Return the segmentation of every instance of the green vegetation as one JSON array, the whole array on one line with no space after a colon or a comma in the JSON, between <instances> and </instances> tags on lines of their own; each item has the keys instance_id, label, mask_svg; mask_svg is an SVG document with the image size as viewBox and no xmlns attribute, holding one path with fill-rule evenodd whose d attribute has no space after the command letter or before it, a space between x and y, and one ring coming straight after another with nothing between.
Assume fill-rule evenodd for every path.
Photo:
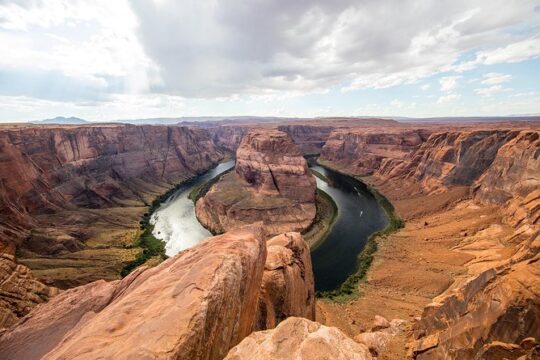
<instances>
[{"instance_id":1,"label":"green vegetation","mask_svg":"<svg viewBox=\"0 0 540 360\"><path fill-rule=\"evenodd\" d=\"M338 302L344 302L358 298L360 295L358 287L359 282L365 279L366 274L374 259L374 255L378 248L376 238L380 236L387 236L395 232L404 227L405 223L396 213L394 207L388 199L374 188L366 184L367 188L374 196L379 204L385 212L388 220L387 226L382 230L375 233L370 236L364 248L357 257L357 270L344 281L340 287L332 291L318 292L317 297L327 299ZM355 178L359 181L362 179Z\"/></svg>"},{"instance_id":2,"label":"green vegetation","mask_svg":"<svg viewBox=\"0 0 540 360\"><path fill-rule=\"evenodd\" d=\"M195 178L189 178L157 197L149 206L149 210L144 214L140 224L141 234L129 248L141 248L142 250L134 260L126 264L121 271L121 275L123 278L136 268L145 263L152 257L159 257L160 261L165 260L167 257L165 253L165 243L157 238L152 234L154 227L150 222L150 218L153 212L175 192L183 185L193 180Z\"/></svg>"},{"instance_id":3,"label":"green vegetation","mask_svg":"<svg viewBox=\"0 0 540 360\"><path fill-rule=\"evenodd\" d=\"M142 250L134 260L125 265L121 272L121 276L124 277L128 275L132 271L136 268L145 263L151 258L156 256L160 258L160 261L164 260L168 257L165 254L165 243L162 241L154 237L152 233L153 229L153 225L148 223L139 237L132 246L142 248Z\"/></svg>"}]
</instances>

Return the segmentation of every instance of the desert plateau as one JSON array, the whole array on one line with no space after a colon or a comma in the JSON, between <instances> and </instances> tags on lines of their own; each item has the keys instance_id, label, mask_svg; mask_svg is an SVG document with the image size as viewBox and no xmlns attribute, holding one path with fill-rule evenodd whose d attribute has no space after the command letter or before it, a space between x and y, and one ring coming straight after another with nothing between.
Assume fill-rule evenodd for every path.
<instances>
[{"instance_id":1,"label":"desert plateau","mask_svg":"<svg viewBox=\"0 0 540 360\"><path fill-rule=\"evenodd\" d=\"M0 360L540 360L540 22L539 0L406 1L152 0L0 0L0 319Z\"/></svg>"}]
</instances>

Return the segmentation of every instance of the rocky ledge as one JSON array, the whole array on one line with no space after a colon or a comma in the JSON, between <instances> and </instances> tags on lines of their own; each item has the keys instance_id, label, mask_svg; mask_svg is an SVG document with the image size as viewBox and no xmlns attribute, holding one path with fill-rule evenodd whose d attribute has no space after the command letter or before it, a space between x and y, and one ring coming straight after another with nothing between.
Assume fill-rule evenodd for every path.
<instances>
[{"instance_id":1,"label":"rocky ledge","mask_svg":"<svg viewBox=\"0 0 540 360\"><path fill-rule=\"evenodd\" d=\"M286 133L274 130L252 130L243 139L237 151L235 171L225 175L196 203L196 213L201 224L215 233L221 233L240 226L263 221L267 234L274 235L291 231L301 232L312 224L316 215L316 181L310 173L306 162L298 148Z\"/></svg>"},{"instance_id":2,"label":"rocky ledge","mask_svg":"<svg viewBox=\"0 0 540 360\"><path fill-rule=\"evenodd\" d=\"M14 326L0 334L0 359L64 359L68 358L87 359L105 358L126 359L223 359L229 350L255 329L265 329L273 327L289 316L304 316L314 320L314 300L313 275L307 246L299 233L286 233L267 241L262 227L258 224L245 227L211 238L188 250L184 251L153 268L141 267L122 280L109 282L101 280L65 291L35 308Z\"/></svg>"}]
</instances>

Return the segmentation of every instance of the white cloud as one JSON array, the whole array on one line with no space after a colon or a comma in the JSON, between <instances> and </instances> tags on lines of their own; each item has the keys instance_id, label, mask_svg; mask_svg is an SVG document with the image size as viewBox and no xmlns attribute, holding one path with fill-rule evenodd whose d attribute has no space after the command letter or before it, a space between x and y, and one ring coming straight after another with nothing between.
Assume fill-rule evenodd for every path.
<instances>
[{"instance_id":1,"label":"white cloud","mask_svg":"<svg viewBox=\"0 0 540 360\"><path fill-rule=\"evenodd\" d=\"M440 86L440 90L444 92L450 92L458 88L459 85L457 80L461 78L461 76L449 76L447 77L443 77L439 80Z\"/></svg>"},{"instance_id":2,"label":"white cloud","mask_svg":"<svg viewBox=\"0 0 540 360\"><path fill-rule=\"evenodd\" d=\"M321 111L342 111L333 101L347 103L355 94L343 95L338 92L377 89L377 94L384 94L385 89L401 85L416 84L408 88L419 93L438 87L432 78L421 83L424 78L444 75L439 86L444 93L437 102L449 104L459 98L458 84L468 84L467 71L482 66L537 58L540 54L540 13L534 10L538 0L442 0L435 2L420 0L391 1L323 0L231 0L227 1L173 0L0 0L0 48L4 50L0 56L0 94L44 100L35 107L59 109L57 101L64 101L82 114L111 118L121 110L162 113L154 103L188 114L197 109L206 113L219 110L247 113L267 111L293 114L313 112L307 100L302 105L299 97L330 93ZM391 97L374 96L365 102L377 102L384 109L413 112L407 98L392 93ZM486 87L478 90L481 96L498 90L485 90L510 80L509 75L490 73L480 80ZM104 112L96 115L83 103L100 102L94 106ZM13 101L4 99L11 109L18 109L27 115L27 107L13 107ZM422 99L437 99L437 94L420 94ZM438 106L431 100L430 104L440 111L451 107ZM401 98L392 104L387 100L395 96ZM452 72L461 72L462 80Z\"/></svg>"},{"instance_id":3,"label":"white cloud","mask_svg":"<svg viewBox=\"0 0 540 360\"><path fill-rule=\"evenodd\" d=\"M503 88L502 85L494 85L489 87L481 88L474 89L474 92L479 95L483 97L490 97L498 93L512 91L512 89L507 88Z\"/></svg>"},{"instance_id":4,"label":"white cloud","mask_svg":"<svg viewBox=\"0 0 540 360\"><path fill-rule=\"evenodd\" d=\"M153 2L142 0L131 1L140 23L139 35L147 53L161 68L164 90L190 97L216 97L238 93L270 93L284 91L310 92L337 86L346 91L371 88L382 89L402 84L410 84L457 65L462 54L466 52L486 51L518 42L528 35L527 31L506 36L505 32L516 26L524 27L536 18L534 1L481 1L470 2L449 0L427 3L419 0L363 2L352 0L325 1L321 0L281 1L269 0L251 1L207 2L194 0Z\"/></svg>"},{"instance_id":5,"label":"white cloud","mask_svg":"<svg viewBox=\"0 0 540 360\"><path fill-rule=\"evenodd\" d=\"M456 93L452 93L445 95L438 98L437 103L438 104L443 104L452 102L461 98L461 95Z\"/></svg>"},{"instance_id":6,"label":"white cloud","mask_svg":"<svg viewBox=\"0 0 540 360\"><path fill-rule=\"evenodd\" d=\"M512 78L512 76L508 74L493 73L489 73L484 75L484 80L481 81L482 84L491 85L504 83L510 81Z\"/></svg>"}]
</instances>

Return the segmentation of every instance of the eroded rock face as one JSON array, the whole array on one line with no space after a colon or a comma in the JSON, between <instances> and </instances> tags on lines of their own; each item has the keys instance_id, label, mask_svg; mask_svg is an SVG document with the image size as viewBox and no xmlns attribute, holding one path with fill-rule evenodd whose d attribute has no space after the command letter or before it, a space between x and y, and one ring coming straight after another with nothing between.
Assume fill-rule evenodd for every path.
<instances>
[{"instance_id":1,"label":"eroded rock face","mask_svg":"<svg viewBox=\"0 0 540 360\"><path fill-rule=\"evenodd\" d=\"M221 233L236 227L260 221L264 221L266 233L273 235L291 231L303 231L311 225L316 215L316 207L315 203L316 185L315 179L310 173L305 159L287 134L273 130L255 130L245 135L237 152L235 171L224 175L217 184L213 185L203 198L197 200L196 213L199 220L205 227L216 233Z\"/></svg>"},{"instance_id":2,"label":"eroded rock face","mask_svg":"<svg viewBox=\"0 0 540 360\"><path fill-rule=\"evenodd\" d=\"M513 344L519 344L527 338L540 339L540 330L538 323L540 308L537 297L540 292L540 254L534 258L514 265L509 265L499 270L491 269L472 279L464 286L442 295L426 308L416 328L426 332L426 336L421 338L415 345L415 354L417 359L472 359L492 342L503 342ZM432 344L426 347L426 343Z\"/></svg>"},{"instance_id":3,"label":"eroded rock face","mask_svg":"<svg viewBox=\"0 0 540 360\"><path fill-rule=\"evenodd\" d=\"M0 226L0 242L18 245L27 234L27 230L34 222L37 214L48 214L64 210L109 208L128 205L129 201L140 202L146 197L152 199L152 184L166 184L170 187L182 180L208 169L222 158L222 154L216 149L208 133L203 130L178 127L116 125L112 126L60 127L25 127L0 131L0 177L2 185L0 189L0 214L7 216Z\"/></svg>"},{"instance_id":4,"label":"eroded rock face","mask_svg":"<svg viewBox=\"0 0 540 360\"><path fill-rule=\"evenodd\" d=\"M18 318L25 315L36 305L45 302L59 292L56 288L47 286L43 284L32 276L31 270L27 267L16 263L16 258L12 255L0 253L0 329L4 327L9 327L17 322Z\"/></svg>"},{"instance_id":5,"label":"eroded rock face","mask_svg":"<svg viewBox=\"0 0 540 360\"><path fill-rule=\"evenodd\" d=\"M104 358L127 359L135 358L174 359L222 359L228 351L250 333L256 320L256 309L266 254L266 246L260 226L250 226L208 239L195 247L183 252L153 268L141 268L120 281L108 282L100 281L66 291L52 299L49 303L40 305L14 327L0 336L0 359L64 359L68 358L89 359Z\"/></svg>"},{"instance_id":6,"label":"eroded rock face","mask_svg":"<svg viewBox=\"0 0 540 360\"><path fill-rule=\"evenodd\" d=\"M377 172L391 173L408 165L412 159L412 155L429 136L429 130L420 130L392 129L340 129L333 131L322 149L320 160L327 162L350 173L362 176L371 175Z\"/></svg>"},{"instance_id":7,"label":"eroded rock face","mask_svg":"<svg viewBox=\"0 0 540 360\"><path fill-rule=\"evenodd\" d=\"M117 279L124 262L134 259L134 251L124 246L132 242L129 233L136 231L140 216L146 211L145 205L180 182L215 165L223 156L205 130L171 126L102 125L98 126L17 126L0 128L0 253L14 256L17 249L22 250L20 261L34 270L34 274L51 286L66 288L101 279ZM14 259L4 257L2 261L5 271L0 284L0 291L8 301L0 301L0 307L6 306L0 325L8 325L16 317L25 315L32 305L46 299L46 294L53 294L43 284L39 285L26 267L19 267ZM87 239L92 244L90 250L86 245ZM29 259L25 259L25 253L30 251Z\"/></svg>"},{"instance_id":8,"label":"eroded rock face","mask_svg":"<svg viewBox=\"0 0 540 360\"><path fill-rule=\"evenodd\" d=\"M229 352L225 359L230 360L249 360L253 359L268 360L275 360L279 359L286 360L321 360L325 359L348 360L365 360L373 358L365 345L356 342L349 338L336 328L324 326L316 322L296 317L291 317L281 323L274 329L265 331L255 332L246 338Z\"/></svg>"},{"instance_id":9,"label":"eroded rock face","mask_svg":"<svg viewBox=\"0 0 540 360\"><path fill-rule=\"evenodd\" d=\"M278 194L299 202L314 202L315 196L315 178L310 175L307 164L300 151L288 135L280 131L264 130L254 130L246 135L237 151L235 171L238 176L253 187L259 192L274 194Z\"/></svg>"},{"instance_id":10,"label":"eroded rock face","mask_svg":"<svg viewBox=\"0 0 540 360\"><path fill-rule=\"evenodd\" d=\"M322 148L329 137L331 132L334 128L334 126L315 126L304 124L300 125L287 125L279 126L278 130L282 131L290 135L294 142L298 146L302 153L307 155L314 154L320 154Z\"/></svg>"},{"instance_id":11,"label":"eroded rock face","mask_svg":"<svg viewBox=\"0 0 540 360\"><path fill-rule=\"evenodd\" d=\"M501 131L488 130L482 131L443 132L431 135L427 141L420 147L415 155L414 166L408 175L421 184L427 191L440 190L445 187L456 185L470 186L488 169L494 160L500 147L517 135L518 131Z\"/></svg>"},{"instance_id":12,"label":"eroded rock face","mask_svg":"<svg viewBox=\"0 0 540 360\"><path fill-rule=\"evenodd\" d=\"M364 171L366 162L372 156L369 148L355 153L357 146L352 134L343 136L344 141L338 142L337 130L334 147L340 155L327 163L354 173L372 174L374 179L392 189L405 188L405 184L415 191L414 196L441 195L458 187L471 190L475 204L469 206L481 209L480 204L497 205L504 221L505 233L495 231L502 225L493 225L469 237L465 228L461 233L465 238L451 250L472 255L472 260L464 264L465 273L456 278L452 286L438 296L426 307L420 320L414 325L416 339L411 355L418 359L471 359L501 356L512 358L533 354L530 343L536 343L540 336L538 322L540 315L539 297L540 271L539 267L540 231L538 227L540 190L539 135L538 130L521 130L516 128L479 130L467 128L459 130L436 131L404 160L398 157L383 159L379 164L373 163L374 171ZM382 338L366 332L361 338L375 344Z\"/></svg>"},{"instance_id":13,"label":"eroded rock face","mask_svg":"<svg viewBox=\"0 0 540 360\"><path fill-rule=\"evenodd\" d=\"M489 168L476 183L475 197L482 202L500 205L505 205L510 201L510 206L504 206L510 221L517 226L525 223L538 224L540 217L540 131L523 131L506 143L498 150L497 155Z\"/></svg>"},{"instance_id":14,"label":"eroded rock face","mask_svg":"<svg viewBox=\"0 0 540 360\"><path fill-rule=\"evenodd\" d=\"M285 233L272 238L267 241L267 257L261 287L261 292L258 305L258 317L255 330L271 329L288 317L295 316L315 320L315 305L314 282L309 248L299 233Z\"/></svg>"}]
</instances>

